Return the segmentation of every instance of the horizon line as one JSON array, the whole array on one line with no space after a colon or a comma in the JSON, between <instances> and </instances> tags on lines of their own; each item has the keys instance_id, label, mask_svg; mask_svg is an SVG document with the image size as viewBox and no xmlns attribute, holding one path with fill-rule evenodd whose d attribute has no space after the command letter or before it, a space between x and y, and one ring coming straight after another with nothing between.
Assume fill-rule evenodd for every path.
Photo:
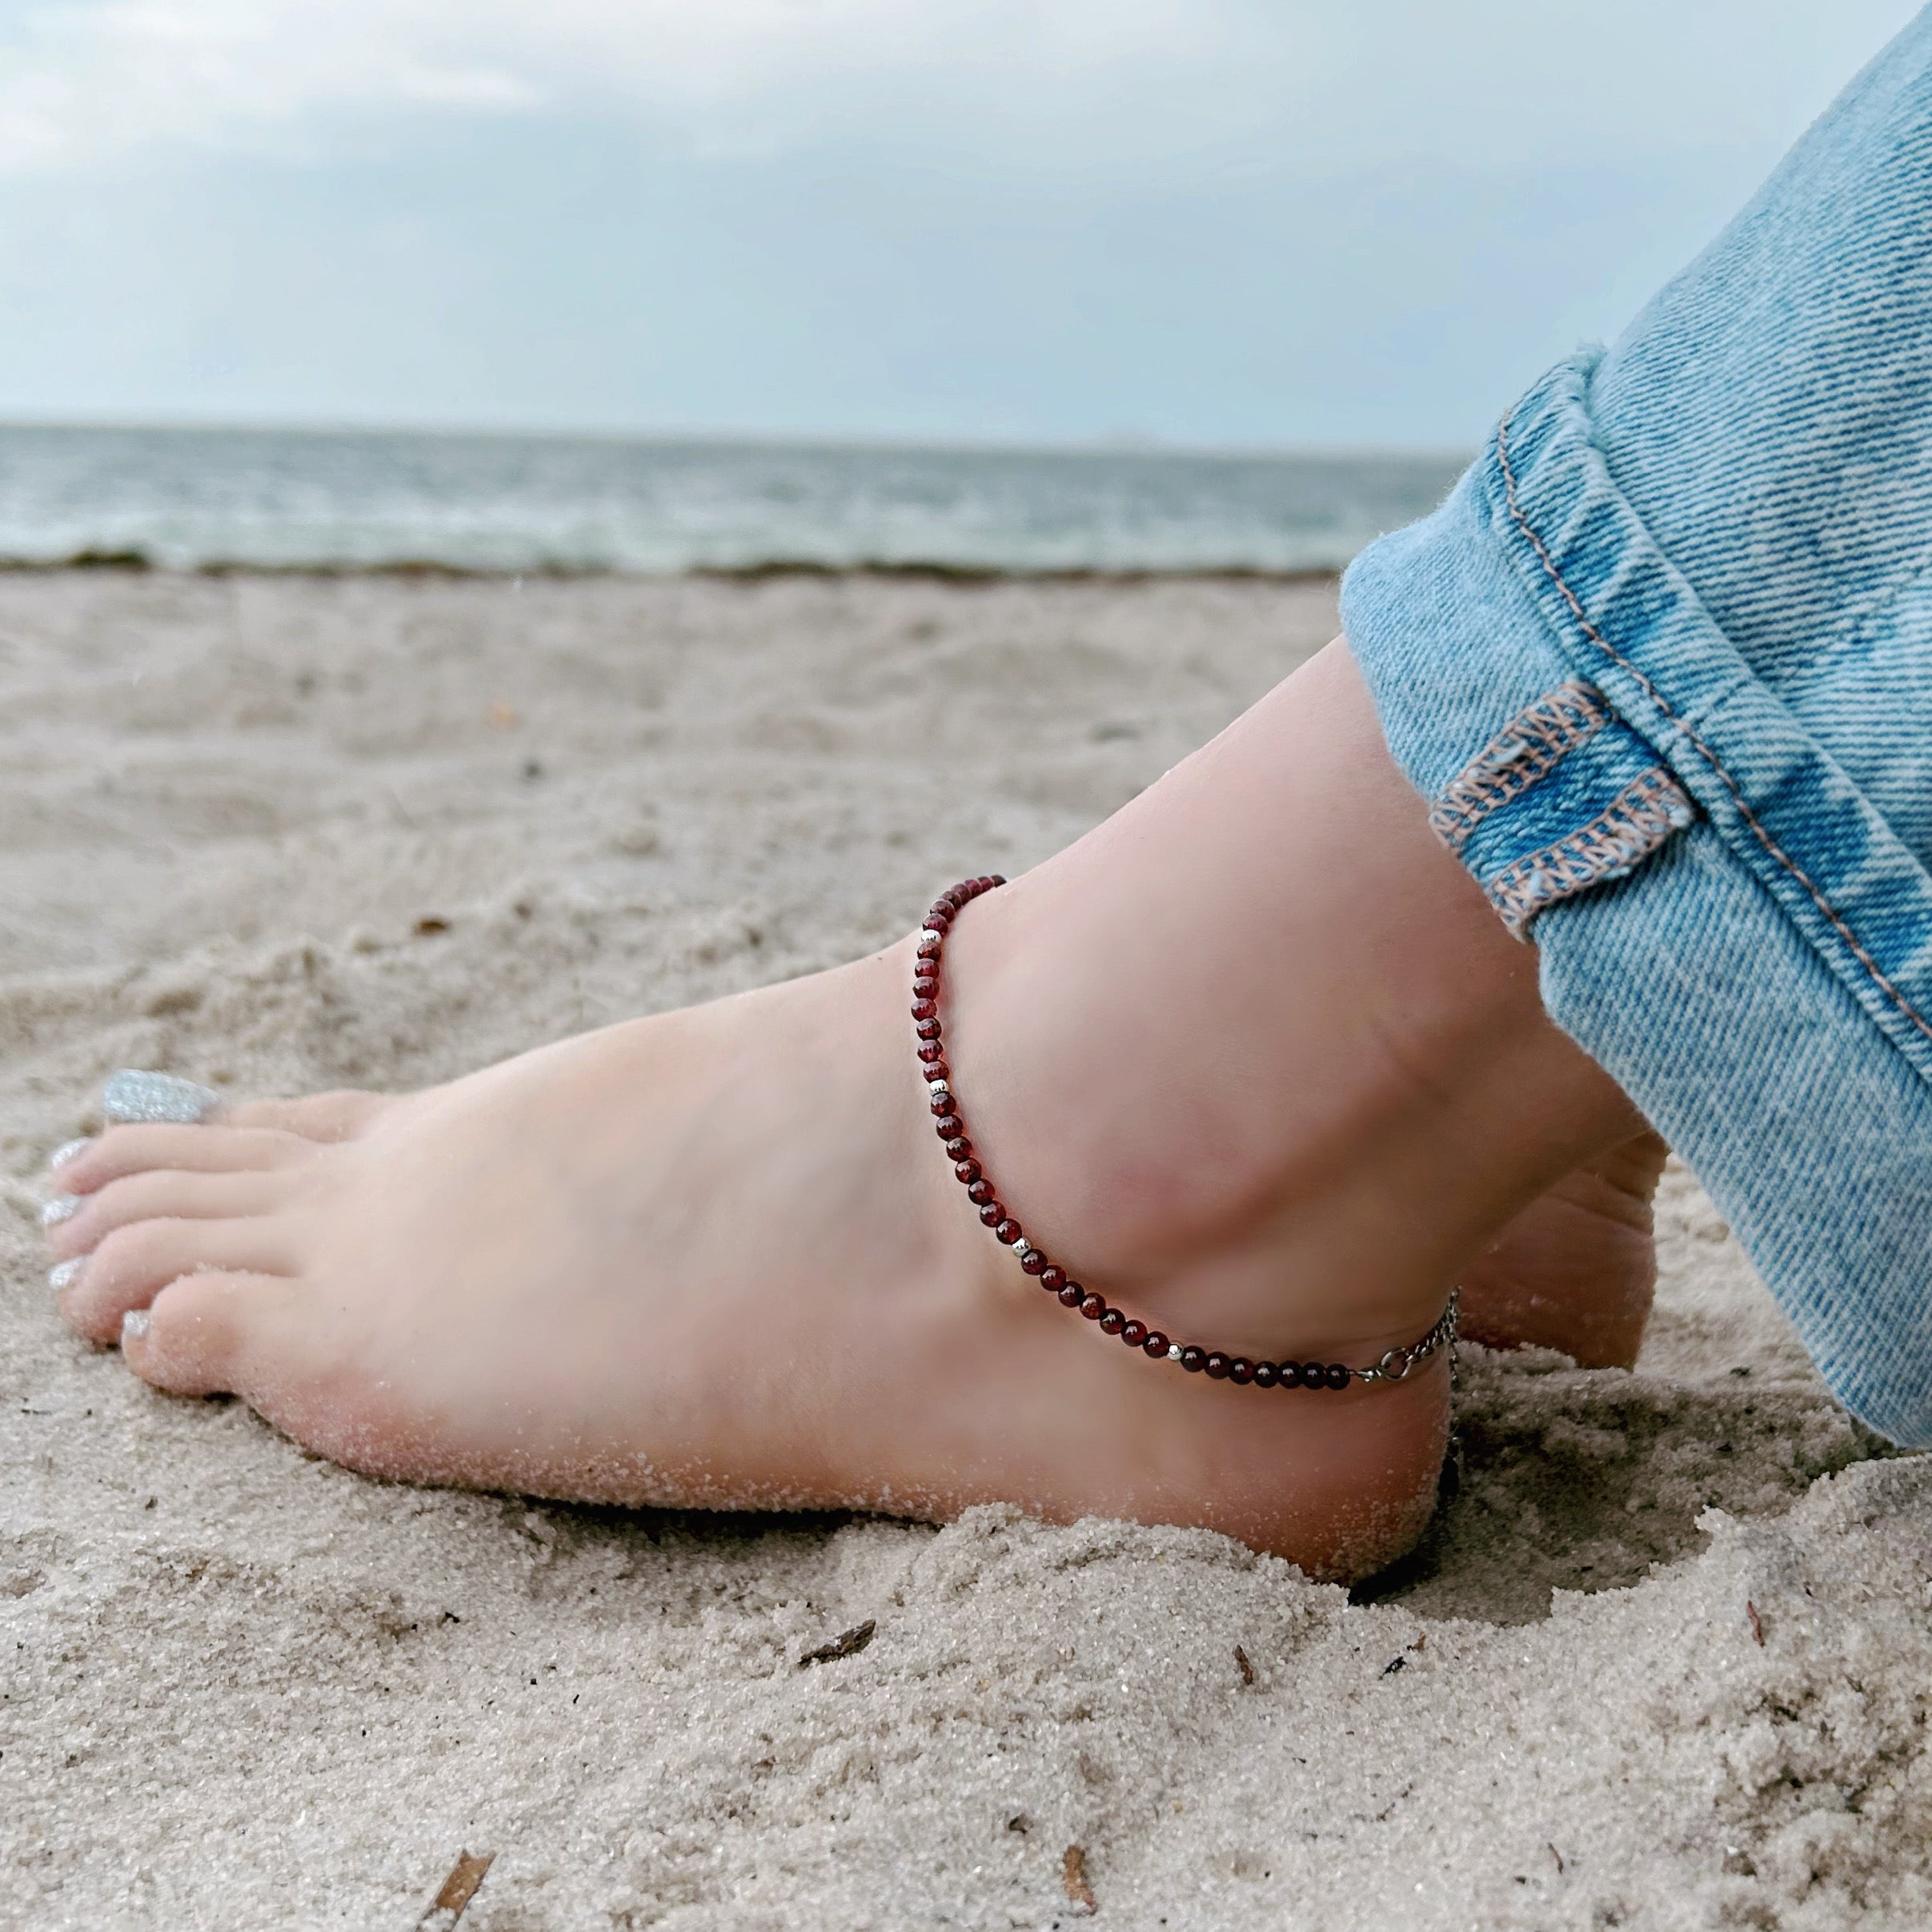
<instances>
[{"instance_id":1,"label":"horizon line","mask_svg":"<svg viewBox=\"0 0 1932 1932\"><path fill-rule=\"evenodd\" d=\"M1466 463L1476 453L1474 446L1361 443L1256 443L1187 442L1128 430L1084 439L804 431L752 431L697 428L570 427L454 423L155 416L122 418L0 415L0 437L14 431L89 434L234 435L247 436L379 437L698 447L727 449L1130 458L1134 457L1261 461L1365 459Z\"/></svg>"}]
</instances>

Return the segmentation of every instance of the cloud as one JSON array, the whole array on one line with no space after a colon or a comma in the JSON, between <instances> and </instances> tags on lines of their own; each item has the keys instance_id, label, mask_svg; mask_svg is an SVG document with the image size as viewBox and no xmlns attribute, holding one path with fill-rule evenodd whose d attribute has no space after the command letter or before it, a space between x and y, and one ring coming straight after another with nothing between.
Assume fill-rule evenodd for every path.
<instances>
[{"instance_id":1,"label":"cloud","mask_svg":"<svg viewBox=\"0 0 1932 1932\"><path fill-rule=\"evenodd\" d=\"M1841 0L1763 27L1762 0L1625 0L1609 13L1588 0L0 0L0 172L87 174L155 149L329 158L387 128L434 129L439 119L592 114L629 119L697 154L769 156L803 145L853 138L930 156L965 153L984 169L1169 167L1198 174L1241 159L1329 170L1433 162L1509 170L1532 161L1781 138L1913 11L1911 0Z\"/></svg>"},{"instance_id":2,"label":"cloud","mask_svg":"<svg viewBox=\"0 0 1932 1932\"><path fill-rule=\"evenodd\" d=\"M158 142L240 151L327 149L335 130L395 114L521 114L578 109L635 114L702 146L767 150L824 132L854 110L915 122L923 111L958 112L973 104L996 121L1070 123L1100 118L1163 86L1192 141L1214 117L1188 101L1189 79L1220 82L1225 113L1233 42L1273 62L1285 42L1281 22L1243 0L69 0L31 8L0 34L0 170L83 170Z\"/></svg>"}]
</instances>

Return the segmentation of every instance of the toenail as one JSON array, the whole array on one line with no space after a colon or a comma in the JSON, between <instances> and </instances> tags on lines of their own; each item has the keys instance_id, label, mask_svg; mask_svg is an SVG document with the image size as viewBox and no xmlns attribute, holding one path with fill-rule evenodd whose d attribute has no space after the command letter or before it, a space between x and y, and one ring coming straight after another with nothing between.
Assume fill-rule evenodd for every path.
<instances>
[{"instance_id":1,"label":"toenail","mask_svg":"<svg viewBox=\"0 0 1932 1932\"><path fill-rule=\"evenodd\" d=\"M52 1227L72 1218L82 1204L82 1196L70 1194L62 1194L50 1197L42 1203L39 1210L39 1217L42 1227Z\"/></svg>"},{"instance_id":2,"label":"toenail","mask_svg":"<svg viewBox=\"0 0 1932 1932\"><path fill-rule=\"evenodd\" d=\"M84 1257L62 1261L50 1269L48 1276L49 1286L57 1293L64 1291L78 1278L85 1264Z\"/></svg>"},{"instance_id":3,"label":"toenail","mask_svg":"<svg viewBox=\"0 0 1932 1932\"><path fill-rule=\"evenodd\" d=\"M149 1311L140 1309L130 1309L123 1314L121 1327L121 1341L123 1346L131 1340L139 1340L147 1333L150 1325Z\"/></svg>"},{"instance_id":4,"label":"toenail","mask_svg":"<svg viewBox=\"0 0 1932 1932\"><path fill-rule=\"evenodd\" d=\"M182 1077L154 1071L123 1069L111 1075L102 1090L102 1111L110 1120L122 1122L196 1123L218 1104L219 1096L214 1090Z\"/></svg>"},{"instance_id":5,"label":"toenail","mask_svg":"<svg viewBox=\"0 0 1932 1932\"><path fill-rule=\"evenodd\" d=\"M49 1157L47 1165L50 1171L56 1171L78 1156L92 1144L91 1137L81 1137L72 1140L56 1148Z\"/></svg>"}]
</instances>

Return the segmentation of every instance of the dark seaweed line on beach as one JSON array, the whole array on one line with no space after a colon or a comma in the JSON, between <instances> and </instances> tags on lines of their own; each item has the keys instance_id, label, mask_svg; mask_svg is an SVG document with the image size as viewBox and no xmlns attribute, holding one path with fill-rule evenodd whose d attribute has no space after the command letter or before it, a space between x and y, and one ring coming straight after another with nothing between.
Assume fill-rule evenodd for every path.
<instances>
[{"instance_id":1,"label":"dark seaweed line on beach","mask_svg":"<svg viewBox=\"0 0 1932 1932\"><path fill-rule=\"evenodd\" d=\"M1158 582L1245 582L1275 585L1330 584L1341 574L1334 568L1276 569L1240 564L1137 567L1080 567L1028 568L956 563L939 560L863 560L846 563L779 558L736 565L695 565L671 571L628 571L616 567L545 563L521 567L467 566L430 559L401 558L369 563L316 562L279 563L213 559L180 568L176 574L212 578L393 579L410 581L577 581L593 579L681 578L747 583L796 579L905 580L967 586L1004 583L1126 585ZM0 557L0 575L43 575L76 570L138 573L169 570L143 551L86 548L57 558Z\"/></svg>"}]
</instances>

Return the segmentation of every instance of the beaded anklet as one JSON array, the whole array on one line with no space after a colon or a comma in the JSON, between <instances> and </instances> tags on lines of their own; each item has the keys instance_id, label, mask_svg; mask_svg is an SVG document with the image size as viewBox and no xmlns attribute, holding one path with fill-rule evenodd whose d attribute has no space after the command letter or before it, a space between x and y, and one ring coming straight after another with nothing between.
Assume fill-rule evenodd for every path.
<instances>
[{"instance_id":1,"label":"beaded anklet","mask_svg":"<svg viewBox=\"0 0 1932 1932\"><path fill-rule=\"evenodd\" d=\"M1453 1349L1458 1324L1459 1291L1453 1291L1443 1314L1425 1335L1409 1347L1389 1349L1370 1367L1354 1368L1338 1363L1257 1361L1176 1341L1126 1315L1082 1285L1032 1242L999 1199L974 1150L951 1084L939 1016L940 970L945 941L953 920L966 904L1007 882L994 874L967 880L940 896L924 918L916 949L912 1008L922 1076L928 1083L937 1132L958 1179L996 1239L1012 1250L1022 1269L1066 1306L1150 1357L1176 1362L1185 1371L1256 1387L1341 1390L1355 1382L1372 1385L1401 1382L1423 1361L1445 1348Z\"/></svg>"}]
</instances>

